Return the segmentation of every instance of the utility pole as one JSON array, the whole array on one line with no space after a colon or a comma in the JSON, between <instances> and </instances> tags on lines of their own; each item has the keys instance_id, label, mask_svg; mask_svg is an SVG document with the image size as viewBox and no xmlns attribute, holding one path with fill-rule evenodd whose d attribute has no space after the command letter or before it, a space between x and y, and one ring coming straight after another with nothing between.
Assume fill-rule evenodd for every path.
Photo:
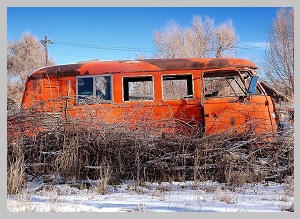
<instances>
[{"instance_id":1,"label":"utility pole","mask_svg":"<svg viewBox=\"0 0 300 219\"><path fill-rule=\"evenodd\" d=\"M44 47L45 45L45 53L46 67L48 66L48 46L49 42L51 44L53 44L53 42L49 40L47 36L46 35L44 40L40 40L40 42Z\"/></svg>"}]
</instances>

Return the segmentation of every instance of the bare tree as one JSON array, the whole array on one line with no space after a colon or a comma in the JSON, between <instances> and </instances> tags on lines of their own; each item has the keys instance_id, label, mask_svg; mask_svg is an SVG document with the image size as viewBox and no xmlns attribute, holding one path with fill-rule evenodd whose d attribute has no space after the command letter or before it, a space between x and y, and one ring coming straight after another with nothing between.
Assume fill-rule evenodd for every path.
<instances>
[{"instance_id":1,"label":"bare tree","mask_svg":"<svg viewBox=\"0 0 300 219\"><path fill-rule=\"evenodd\" d=\"M7 93L8 97L20 104L21 100L23 91L27 77L36 69L45 66L45 54L43 46L41 45L39 41L36 37L29 33L24 33L20 40L13 41L9 41L7 45L7 72L8 78L7 87L8 91ZM53 65L55 62L50 58L49 65Z\"/></svg>"},{"instance_id":2,"label":"bare tree","mask_svg":"<svg viewBox=\"0 0 300 219\"><path fill-rule=\"evenodd\" d=\"M220 58L220 57L229 56L236 56L237 48L236 46L238 42L238 38L236 35L235 30L233 26L231 21L230 20L216 27L215 30L214 38L213 43L213 52L215 53L215 57Z\"/></svg>"},{"instance_id":3,"label":"bare tree","mask_svg":"<svg viewBox=\"0 0 300 219\"><path fill-rule=\"evenodd\" d=\"M269 82L274 87L279 91L293 99L294 95L294 12L293 8L288 9L282 8L276 12L277 14L276 18L273 22L269 33L268 42L269 46L266 50L265 59L265 70L267 78Z\"/></svg>"},{"instance_id":4,"label":"bare tree","mask_svg":"<svg viewBox=\"0 0 300 219\"><path fill-rule=\"evenodd\" d=\"M228 21L216 27L213 20L206 16L204 20L199 16L194 16L192 20L192 26L187 28L182 28L175 21L168 22L166 27L154 33L154 42L157 50L156 57L161 58L180 58L184 57L188 58L197 57L222 57L226 55L234 56L237 42L238 42L238 37L235 33L235 31L231 21Z\"/></svg>"},{"instance_id":5,"label":"bare tree","mask_svg":"<svg viewBox=\"0 0 300 219\"><path fill-rule=\"evenodd\" d=\"M214 21L209 18L207 16L203 22L201 16L194 16L192 22L192 26L191 28L187 28L184 32L185 41L183 54L184 57L207 57L211 51L212 49L212 41L214 37L213 32L214 26L213 22Z\"/></svg>"},{"instance_id":6,"label":"bare tree","mask_svg":"<svg viewBox=\"0 0 300 219\"><path fill-rule=\"evenodd\" d=\"M174 21L169 21L166 27L159 31L155 31L154 36L154 42L156 46L157 52L156 57L159 58L177 58L182 56L182 47L184 39L183 36L183 32L178 24Z\"/></svg>"}]
</instances>

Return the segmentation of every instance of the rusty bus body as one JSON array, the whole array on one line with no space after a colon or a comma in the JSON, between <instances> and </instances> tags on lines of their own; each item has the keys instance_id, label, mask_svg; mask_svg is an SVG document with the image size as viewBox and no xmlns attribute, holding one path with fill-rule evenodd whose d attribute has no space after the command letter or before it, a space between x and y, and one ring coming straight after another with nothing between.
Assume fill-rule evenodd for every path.
<instances>
[{"instance_id":1,"label":"rusty bus body","mask_svg":"<svg viewBox=\"0 0 300 219\"><path fill-rule=\"evenodd\" d=\"M68 112L70 116L75 115L83 106L82 101L94 109L101 106L98 116L103 116L103 111L109 111L112 116L107 120L115 122L138 104L142 107L140 112L151 109L153 113L151 120L162 121L166 118L176 118L183 124L190 124L203 127L206 135L231 131L244 132L249 129L253 129L255 133L273 133L277 131L277 124L273 100L265 91L259 82L256 73L257 68L253 62L244 59L230 58L192 58L188 59L147 59L135 61L126 60L116 61L94 61L47 67L37 70L28 77L22 101L22 109L27 109L40 102L63 97L68 97ZM56 110L64 110L65 104L55 105ZM110 107L113 105L118 107Z\"/></svg>"}]
</instances>

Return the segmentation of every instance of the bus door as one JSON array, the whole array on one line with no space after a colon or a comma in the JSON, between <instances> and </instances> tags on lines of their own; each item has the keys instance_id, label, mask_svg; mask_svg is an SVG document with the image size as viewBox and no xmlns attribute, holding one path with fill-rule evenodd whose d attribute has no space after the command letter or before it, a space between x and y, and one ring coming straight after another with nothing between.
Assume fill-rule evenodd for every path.
<instances>
[{"instance_id":1,"label":"bus door","mask_svg":"<svg viewBox=\"0 0 300 219\"><path fill-rule=\"evenodd\" d=\"M203 77L203 99L202 103L204 110L204 120L205 132L206 134L242 132L249 128L249 120L255 110L252 108L251 97L248 93L248 87L242 78L245 75L241 75L239 71L229 70L231 71L226 71L204 72ZM254 80L252 84L256 84ZM248 77L252 77L249 74Z\"/></svg>"}]
</instances>

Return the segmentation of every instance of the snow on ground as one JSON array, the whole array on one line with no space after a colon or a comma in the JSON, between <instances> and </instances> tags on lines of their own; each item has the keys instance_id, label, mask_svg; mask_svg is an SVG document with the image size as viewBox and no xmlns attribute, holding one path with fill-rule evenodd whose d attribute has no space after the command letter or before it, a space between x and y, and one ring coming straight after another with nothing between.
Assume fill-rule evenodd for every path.
<instances>
[{"instance_id":1,"label":"snow on ground","mask_svg":"<svg viewBox=\"0 0 300 219\"><path fill-rule=\"evenodd\" d=\"M273 212L292 211L289 209L294 209L294 197L292 189L288 185L269 182L268 183L248 184L239 187L231 188L222 184L209 181L198 183L193 182L147 183L140 187L136 186L133 181L127 181L119 185L108 187L107 194L100 194L95 186L88 189L81 189L66 184L62 185L42 186L42 184L33 183L29 183L27 188L22 192L17 195L7 195L7 210L10 212Z\"/></svg>"}]
</instances>

